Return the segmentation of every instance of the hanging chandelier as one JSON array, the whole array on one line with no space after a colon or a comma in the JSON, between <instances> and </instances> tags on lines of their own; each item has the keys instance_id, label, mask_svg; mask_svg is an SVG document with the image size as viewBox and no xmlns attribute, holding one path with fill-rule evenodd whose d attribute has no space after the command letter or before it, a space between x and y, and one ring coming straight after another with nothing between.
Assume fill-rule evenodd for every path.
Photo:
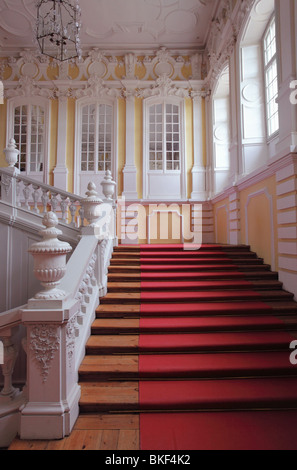
<instances>
[{"instance_id":1,"label":"hanging chandelier","mask_svg":"<svg viewBox=\"0 0 297 470\"><path fill-rule=\"evenodd\" d=\"M80 39L79 35L81 26L80 20L81 16L81 10L77 0L37 0L37 14L36 37L41 53L57 60L61 62L76 58L81 56Z\"/></svg>"}]
</instances>

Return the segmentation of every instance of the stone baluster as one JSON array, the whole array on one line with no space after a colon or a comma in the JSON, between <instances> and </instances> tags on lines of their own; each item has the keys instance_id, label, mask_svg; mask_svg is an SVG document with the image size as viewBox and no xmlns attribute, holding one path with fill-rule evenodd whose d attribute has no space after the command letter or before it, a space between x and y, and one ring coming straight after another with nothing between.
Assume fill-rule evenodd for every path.
<instances>
[{"instance_id":1,"label":"stone baluster","mask_svg":"<svg viewBox=\"0 0 297 470\"><path fill-rule=\"evenodd\" d=\"M76 227L75 217L77 209L76 202L75 200L71 199L70 202L70 206L69 208L71 216L70 226L75 227Z\"/></svg>"},{"instance_id":2,"label":"stone baluster","mask_svg":"<svg viewBox=\"0 0 297 470\"><path fill-rule=\"evenodd\" d=\"M67 213L69 204L69 200L67 196L61 196L61 201L60 205L62 214L62 220L65 224L67 221Z\"/></svg>"},{"instance_id":3,"label":"stone baluster","mask_svg":"<svg viewBox=\"0 0 297 470\"><path fill-rule=\"evenodd\" d=\"M24 183L24 186L23 193L25 201L24 204L25 209L30 210L29 200L31 195L31 183Z\"/></svg>"},{"instance_id":4,"label":"stone baluster","mask_svg":"<svg viewBox=\"0 0 297 470\"><path fill-rule=\"evenodd\" d=\"M39 214L38 203L40 199L40 186L36 185L33 185L33 191L32 198L33 196L34 205L33 212L36 212L34 213Z\"/></svg>"},{"instance_id":5,"label":"stone baluster","mask_svg":"<svg viewBox=\"0 0 297 470\"><path fill-rule=\"evenodd\" d=\"M57 198L58 194L53 192L51 194L51 201L50 201L52 212L56 214L57 210L59 204L58 197Z\"/></svg>"},{"instance_id":6,"label":"stone baluster","mask_svg":"<svg viewBox=\"0 0 297 470\"><path fill-rule=\"evenodd\" d=\"M41 199L43 206L43 214L46 214L47 212L47 206L50 199L49 196L49 191L46 189L42 189L42 194Z\"/></svg>"},{"instance_id":7,"label":"stone baluster","mask_svg":"<svg viewBox=\"0 0 297 470\"><path fill-rule=\"evenodd\" d=\"M21 392L14 388L12 384L12 377L16 360L18 355L18 350L16 345L12 341L11 335L11 331L10 332L8 336L1 336L1 341L3 342L4 350L4 362L1 366L4 379L4 386L0 394L0 396L13 398Z\"/></svg>"},{"instance_id":8,"label":"stone baluster","mask_svg":"<svg viewBox=\"0 0 297 470\"><path fill-rule=\"evenodd\" d=\"M16 203L17 207L21 207L22 203L21 205L21 190L22 184L21 180L16 179Z\"/></svg>"},{"instance_id":9,"label":"stone baluster","mask_svg":"<svg viewBox=\"0 0 297 470\"><path fill-rule=\"evenodd\" d=\"M80 223L80 227L84 227L84 208L82 205L79 210Z\"/></svg>"}]
</instances>

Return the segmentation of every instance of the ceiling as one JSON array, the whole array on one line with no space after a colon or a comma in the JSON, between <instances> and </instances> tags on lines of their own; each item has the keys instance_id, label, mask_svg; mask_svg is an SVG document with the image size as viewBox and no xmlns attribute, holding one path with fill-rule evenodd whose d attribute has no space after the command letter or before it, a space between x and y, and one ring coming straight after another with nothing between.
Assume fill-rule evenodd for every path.
<instances>
[{"instance_id":1,"label":"ceiling","mask_svg":"<svg viewBox=\"0 0 297 470\"><path fill-rule=\"evenodd\" d=\"M81 35L82 49L86 50L95 47L108 51L127 51L131 50L146 51L158 48L162 46L175 50L190 50L204 47L212 18L218 1L214 0L79 0L82 12L82 28ZM33 31L36 15L36 0L0 0L0 40L1 56L12 54L23 48L34 48L33 37Z\"/></svg>"}]
</instances>

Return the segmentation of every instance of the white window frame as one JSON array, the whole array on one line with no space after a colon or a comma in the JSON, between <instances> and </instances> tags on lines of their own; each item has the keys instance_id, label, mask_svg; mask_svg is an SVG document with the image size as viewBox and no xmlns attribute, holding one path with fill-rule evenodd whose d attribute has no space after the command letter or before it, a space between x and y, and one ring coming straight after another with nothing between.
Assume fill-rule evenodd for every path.
<instances>
[{"instance_id":1,"label":"white window frame","mask_svg":"<svg viewBox=\"0 0 297 470\"><path fill-rule=\"evenodd\" d=\"M143 154L144 158L143 165L143 196L145 200L151 200L156 199L150 194L149 181L150 175L155 175L180 176L180 194L176 194L174 198L159 197L160 200L172 200L177 201L181 199L186 201L187 197L186 164L186 150L185 127L185 102L183 98L173 96L171 97L162 97L158 96L145 99L143 103ZM163 169L161 170L150 170L150 106L162 104L163 110L163 119L165 118L166 114L166 105L171 104L179 107L179 131L180 137L179 141L180 165L180 170L167 170L166 147L166 121L163 120Z\"/></svg>"},{"instance_id":2,"label":"white window frame","mask_svg":"<svg viewBox=\"0 0 297 470\"><path fill-rule=\"evenodd\" d=\"M117 182L118 178L118 140L117 136L118 128L118 104L117 99L84 97L76 101L76 114L75 133L76 137L75 146L75 162L74 167L75 171L74 186L74 192L79 195L80 191L80 179L81 175L89 175L90 182L94 176L100 177L100 176L104 177L105 173L104 171L98 171L97 156L95 156L94 171L82 171L81 166L82 133L82 115L84 107L90 105L96 105L96 110L101 104L113 107L112 108L112 113L113 117L112 121L111 154L111 172L114 180ZM97 190L100 194L101 187L100 189L97 184ZM98 128L94 130L98 133ZM98 135L94 138L98 140Z\"/></svg>"},{"instance_id":3,"label":"white window frame","mask_svg":"<svg viewBox=\"0 0 297 470\"><path fill-rule=\"evenodd\" d=\"M21 173L23 176L27 176L31 178L36 179L46 184L49 184L49 166L50 144L50 102L48 99L40 97L14 97L8 100L7 111L7 125L6 140L8 145L10 138L14 137L15 111L16 108L22 106L41 106L44 110L44 146L43 167L43 171L37 172L32 172L30 166L30 146L27 144L27 152L26 171ZM27 129L27 136L31 134L30 129Z\"/></svg>"},{"instance_id":4,"label":"white window frame","mask_svg":"<svg viewBox=\"0 0 297 470\"><path fill-rule=\"evenodd\" d=\"M268 142L274 139L279 133L279 125L275 131L271 132L269 123L273 115L270 116L269 109L269 103L273 100L269 100L268 95L270 88L267 82L267 71L272 67L273 63L275 63L277 71L276 79L277 83L277 89L278 87L279 79L278 72L277 49L277 38L276 21L275 12L270 19L268 24L266 28L262 39L263 59L264 86L265 88L265 116L266 126L267 140ZM271 28L273 23L275 24L275 32L276 50L274 55L270 59L266 64L266 46L265 44L266 38ZM279 108L277 111L278 121L279 124ZM277 94L273 96L277 99L278 95L278 89ZM278 105L276 102L277 107L278 109Z\"/></svg>"}]
</instances>

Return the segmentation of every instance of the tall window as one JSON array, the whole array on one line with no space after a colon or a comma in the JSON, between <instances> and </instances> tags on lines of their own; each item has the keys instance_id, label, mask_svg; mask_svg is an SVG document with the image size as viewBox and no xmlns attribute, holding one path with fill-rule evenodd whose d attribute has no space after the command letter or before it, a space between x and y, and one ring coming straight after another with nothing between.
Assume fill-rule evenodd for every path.
<instances>
[{"instance_id":1,"label":"tall window","mask_svg":"<svg viewBox=\"0 0 297 470\"><path fill-rule=\"evenodd\" d=\"M273 17L268 27L264 36L264 69L265 77L266 99L267 126L268 132L269 138L279 130L279 121L278 104L276 100L278 96L278 83L277 60L276 30L275 17Z\"/></svg>"},{"instance_id":2,"label":"tall window","mask_svg":"<svg viewBox=\"0 0 297 470\"><path fill-rule=\"evenodd\" d=\"M113 110L111 105L103 104L90 104L82 107L82 123L81 146L81 172L104 172L108 170L112 171L112 158Z\"/></svg>"},{"instance_id":3,"label":"tall window","mask_svg":"<svg viewBox=\"0 0 297 470\"><path fill-rule=\"evenodd\" d=\"M180 110L178 105L162 103L150 106L149 111L149 125L150 129L149 136L149 171L161 171L165 172L180 171L181 163L180 134Z\"/></svg>"},{"instance_id":4,"label":"tall window","mask_svg":"<svg viewBox=\"0 0 297 470\"><path fill-rule=\"evenodd\" d=\"M14 139L15 137L17 147L20 151L19 161L17 165L20 171L29 174L43 172L44 167L45 137L45 111L43 107L38 105L29 104L27 105L16 106L14 109Z\"/></svg>"}]
</instances>

